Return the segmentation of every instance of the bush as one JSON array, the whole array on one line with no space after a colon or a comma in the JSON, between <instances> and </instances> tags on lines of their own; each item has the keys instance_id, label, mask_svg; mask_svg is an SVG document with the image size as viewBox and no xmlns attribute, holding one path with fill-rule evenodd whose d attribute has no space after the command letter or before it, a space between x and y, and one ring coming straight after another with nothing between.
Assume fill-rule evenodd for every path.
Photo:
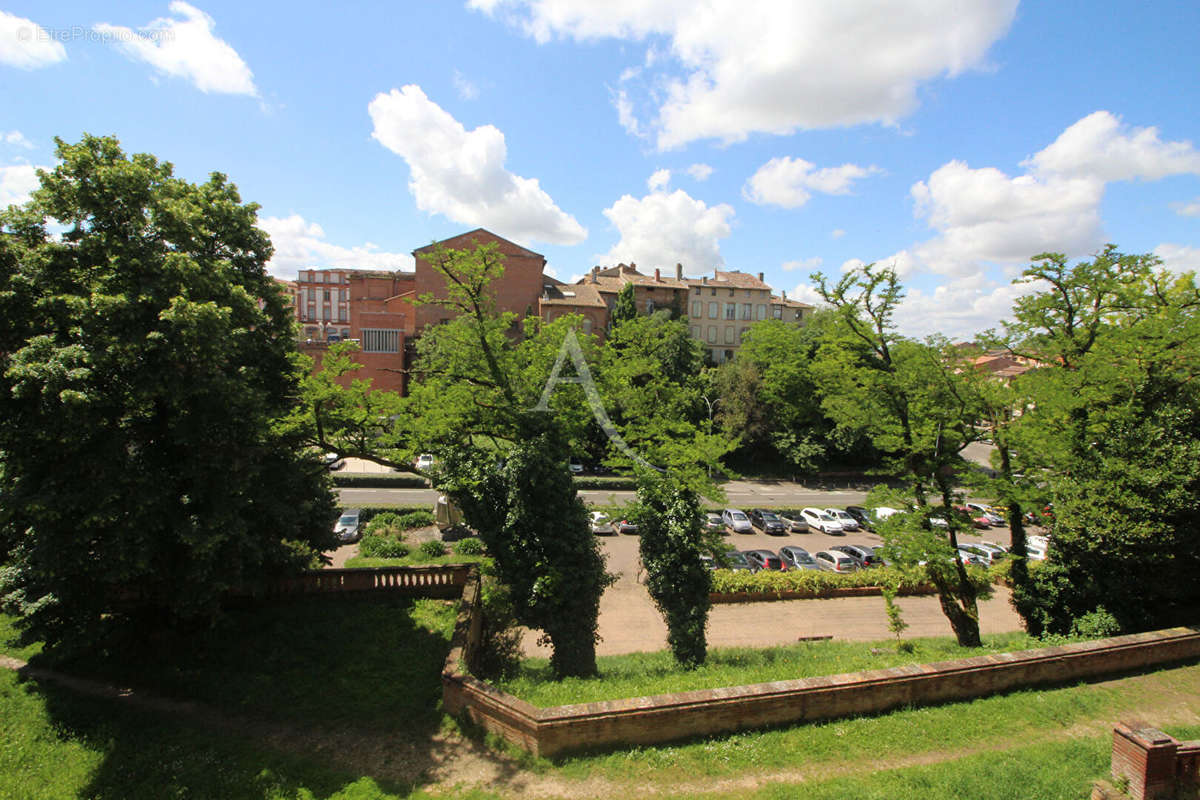
<instances>
[{"instance_id":1,"label":"bush","mask_svg":"<svg viewBox=\"0 0 1200 800\"><path fill-rule=\"evenodd\" d=\"M446 555L447 549L444 543L439 540L431 540L423 542L418 549L427 556L434 557L438 557Z\"/></svg>"},{"instance_id":2,"label":"bush","mask_svg":"<svg viewBox=\"0 0 1200 800\"><path fill-rule=\"evenodd\" d=\"M1102 606L1093 611L1078 617L1073 623L1071 633L1072 637L1091 639L1103 638L1118 635L1122 632L1121 625L1115 617Z\"/></svg>"},{"instance_id":3,"label":"bush","mask_svg":"<svg viewBox=\"0 0 1200 800\"><path fill-rule=\"evenodd\" d=\"M480 539L473 537L469 537L461 540L454 545L454 553L461 555L480 555L484 553L485 549L483 543Z\"/></svg>"},{"instance_id":4,"label":"bush","mask_svg":"<svg viewBox=\"0 0 1200 800\"><path fill-rule=\"evenodd\" d=\"M397 533L403 529L400 523L401 516L394 512L382 512L373 517L366 526L365 531L365 535L370 535L376 533L388 533L393 534Z\"/></svg>"},{"instance_id":5,"label":"bush","mask_svg":"<svg viewBox=\"0 0 1200 800\"><path fill-rule=\"evenodd\" d=\"M430 484L426 478L413 474L341 473L335 473L331 476L335 487L350 488L427 488Z\"/></svg>"},{"instance_id":6,"label":"bush","mask_svg":"<svg viewBox=\"0 0 1200 800\"><path fill-rule=\"evenodd\" d=\"M751 593L802 592L820 596L834 589L864 587L894 586L899 595L911 594L931 586L922 567L891 566L858 571L846 574L812 570L793 570L785 571L763 570L756 573L744 571L716 570L713 574L713 591L719 593ZM967 568L978 590L986 590L990 585L988 571L978 568Z\"/></svg>"},{"instance_id":7,"label":"bush","mask_svg":"<svg viewBox=\"0 0 1200 800\"><path fill-rule=\"evenodd\" d=\"M369 533L363 537L360 543L359 550L360 555L371 558L403 558L409 554L410 548L401 538L383 533Z\"/></svg>"},{"instance_id":8,"label":"bush","mask_svg":"<svg viewBox=\"0 0 1200 800\"><path fill-rule=\"evenodd\" d=\"M435 520L433 513L426 510L417 510L402 514L397 517L397 524L401 530L408 530L430 526L434 524Z\"/></svg>"}]
</instances>

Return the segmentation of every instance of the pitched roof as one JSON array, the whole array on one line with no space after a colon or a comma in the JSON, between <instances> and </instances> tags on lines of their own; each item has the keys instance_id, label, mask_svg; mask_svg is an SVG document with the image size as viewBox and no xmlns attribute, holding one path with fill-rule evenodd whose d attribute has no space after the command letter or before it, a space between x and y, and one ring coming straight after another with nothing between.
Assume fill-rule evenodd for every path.
<instances>
[{"instance_id":1,"label":"pitched roof","mask_svg":"<svg viewBox=\"0 0 1200 800\"><path fill-rule=\"evenodd\" d=\"M757 276L735 270L728 271L714 270L714 277L687 278L686 282L690 287L701 286L720 288L738 288L770 291L771 287Z\"/></svg>"},{"instance_id":2,"label":"pitched roof","mask_svg":"<svg viewBox=\"0 0 1200 800\"><path fill-rule=\"evenodd\" d=\"M772 295L771 302L774 305L780 305L785 307L809 309L816 308L813 305L799 301L784 297Z\"/></svg>"},{"instance_id":3,"label":"pitched roof","mask_svg":"<svg viewBox=\"0 0 1200 800\"><path fill-rule=\"evenodd\" d=\"M569 307L592 307L607 308L607 304L601 295L597 286L589 283L573 284L551 284L547 282L543 286L543 292L539 303L544 306Z\"/></svg>"},{"instance_id":4,"label":"pitched roof","mask_svg":"<svg viewBox=\"0 0 1200 800\"><path fill-rule=\"evenodd\" d=\"M478 228L440 241L436 241L430 244L412 251L415 256L439 245L448 247L463 240L463 244L472 239L482 239L486 241L495 241L502 242L524 253L544 260L544 256L521 246L484 228Z\"/></svg>"},{"instance_id":5,"label":"pitched roof","mask_svg":"<svg viewBox=\"0 0 1200 800\"><path fill-rule=\"evenodd\" d=\"M577 283L588 283L599 287L601 292L619 292L627 283L650 288L665 288L687 290L688 282L662 276L658 277L643 274L633 265L619 264L613 267L599 269L587 274Z\"/></svg>"}]
</instances>

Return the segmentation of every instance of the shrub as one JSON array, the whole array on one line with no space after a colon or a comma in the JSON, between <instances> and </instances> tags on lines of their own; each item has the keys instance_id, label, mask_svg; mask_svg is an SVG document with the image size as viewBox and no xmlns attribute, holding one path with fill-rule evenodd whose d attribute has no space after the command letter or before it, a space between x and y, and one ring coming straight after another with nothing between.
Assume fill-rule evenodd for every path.
<instances>
[{"instance_id":1,"label":"shrub","mask_svg":"<svg viewBox=\"0 0 1200 800\"><path fill-rule=\"evenodd\" d=\"M434 524L435 520L432 512L425 510L418 510L398 515L397 520L397 524L401 530L406 530L430 526Z\"/></svg>"},{"instance_id":2,"label":"shrub","mask_svg":"<svg viewBox=\"0 0 1200 800\"><path fill-rule=\"evenodd\" d=\"M713 574L713 591L719 593L750 593L803 592L819 596L834 589L845 588L893 586L899 595L911 594L929 587L924 567L891 566L858 571L846 574L811 570L795 570L783 571L765 570L755 573L744 571L716 570ZM987 570L969 567L968 572L980 591L990 586Z\"/></svg>"},{"instance_id":3,"label":"shrub","mask_svg":"<svg viewBox=\"0 0 1200 800\"><path fill-rule=\"evenodd\" d=\"M483 543L480 539L473 537L469 537L461 540L454 545L454 553L461 555L479 555L483 553L485 549Z\"/></svg>"},{"instance_id":4,"label":"shrub","mask_svg":"<svg viewBox=\"0 0 1200 800\"><path fill-rule=\"evenodd\" d=\"M409 546L400 538L390 535L378 533L371 533L364 536L360 543L359 550L360 555L371 558L402 558L408 555L410 551Z\"/></svg>"},{"instance_id":5,"label":"shrub","mask_svg":"<svg viewBox=\"0 0 1200 800\"><path fill-rule=\"evenodd\" d=\"M1088 639L1102 638L1119 635L1122 631L1119 621L1101 605L1093 611L1083 615L1074 620L1071 632L1072 637Z\"/></svg>"},{"instance_id":6,"label":"shrub","mask_svg":"<svg viewBox=\"0 0 1200 800\"><path fill-rule=\"evenodd\" d=\"M372 518L365 528L365 535L369 535L377 532L397 533L403 529L400 523L401 516L394 512L382 512Z\"/></svg>"},{"instance_id":7,"label":"shrub","mask_svg":"<svg viewBox=\"0 0 1200 800\"><path fill-rule=\"evenodd\" d=\"M431 557L438 557L446 555L447 549L444 543L439 540L431 540L423 542L418 549L424 554Z\"/></svg>"}]
</instances>

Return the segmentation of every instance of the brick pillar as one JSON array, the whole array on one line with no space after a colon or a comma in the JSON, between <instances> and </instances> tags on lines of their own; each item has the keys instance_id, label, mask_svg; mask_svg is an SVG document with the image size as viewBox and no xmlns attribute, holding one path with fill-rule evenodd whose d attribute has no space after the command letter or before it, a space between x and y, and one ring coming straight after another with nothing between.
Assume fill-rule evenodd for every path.
<instances>
[{"instance_id":1,"label":"brick pillar","mask_svg":"<svg viewBox=\"0 0 1200 800\"><path fill-rule=\"evenodd\" d=\"M1120 722L1115 728L1111 765L1114 779L1126 778L1129 782L1128 795L1135 800L1154 800L1159 797L1172 795L1175 789L1175 769L1176 753L1179 743L1172 737L1139 721Z\"/></svg>"}]
</instances>

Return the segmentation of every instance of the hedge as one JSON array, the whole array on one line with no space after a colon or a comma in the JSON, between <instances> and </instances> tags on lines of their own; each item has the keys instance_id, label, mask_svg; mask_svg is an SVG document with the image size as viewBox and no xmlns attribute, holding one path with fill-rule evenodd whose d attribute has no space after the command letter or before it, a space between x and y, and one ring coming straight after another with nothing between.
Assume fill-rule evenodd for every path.
<instances>
[{"instance_id":1,"label":"hedge","mask_svg":"<svg viewBox=\"0 0 1200 800\"><path fill-rule=\"evenodd\" d=\"M334 486L340 488L427 488L431 485L425 477L414 474L362 473L334 473L332 477Z\"/></svg>"},{"instance_id":2,"label":"hedge","mask_svg":"<svg viewBox=\"0 0 1200 800\"><path fill-rule=\"evenodd\" d=\"M620 476L586 476L586 477L573 477L574 485L577 490L635 491L637 487L635 478Z\"/></svg>"},{"instance_id":3,"label":"hedge","mask_svg":"<svg viewBox=\"0 0 1200 800\"><path fill-rule=\"evenodd\" d=\"M929 593L930 586L923 567L907 567L894 566L868 569L843 574L819 570L790 570L786 571L766 570L755 572L719 569L713 572L712 594L776 594L786 592L814 598L828 596L836 589L869 588L894 585L899 595ZM968 571L978 588L985 589L993 582L992 572L978 568L969 568Z\"/></svg>"},{"instance_id":4,"label":"hedge","mask_svg":"<svg viewBox=\"0 0 1200 800\"><path fill-rule=\"evenodd\" d=\"M385 512L393 512L401 515L416 512L431 512L431 507L427 505L416 506L399 504L356 505L344 503L340 503L341 509L357 508L360 512L360 525L364 526L368 524L375 515Z\"/></svg>"}]
</instances>

